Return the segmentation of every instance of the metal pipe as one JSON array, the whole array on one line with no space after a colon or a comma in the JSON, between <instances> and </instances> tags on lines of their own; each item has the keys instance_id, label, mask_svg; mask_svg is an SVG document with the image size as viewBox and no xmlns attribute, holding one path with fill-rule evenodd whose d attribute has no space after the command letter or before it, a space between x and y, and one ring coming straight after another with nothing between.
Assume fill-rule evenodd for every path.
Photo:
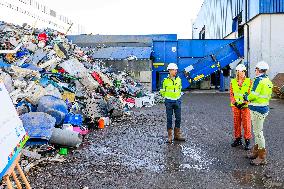
<instances>
[{"instance_id":1,"label":"metal pipe","mask_svg":"<svg viewBox=\"0 0 284 189\"><path fill-rule=\"evenodd\" d=\"M246 10L245 15L245 25L247 26L246 30L247 28L247 71L248 69L247 74L248 77L250 74L250 65L249 61L250 49L250 32L249 34L250 30L248 23L247 25L248 19L248 6L249 0L246 0L245 9L246 9L245 12Z\"/></svg>"}]
</instances>

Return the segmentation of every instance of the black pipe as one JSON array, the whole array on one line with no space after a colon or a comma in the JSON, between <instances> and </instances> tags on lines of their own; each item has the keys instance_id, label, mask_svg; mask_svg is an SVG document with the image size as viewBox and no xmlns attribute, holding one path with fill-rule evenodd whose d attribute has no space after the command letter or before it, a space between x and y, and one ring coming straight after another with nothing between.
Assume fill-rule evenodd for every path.
<instances>
[{"instance_id":1,"label":"black pipe","mask_svg":"<svg viewBox=\"0 0 284 189\"><path fill-rule=\"evenodd\" d=\"M245 17L245 24L247 27L247 76L249 76L250 70L249 56L250 54L250 32L249 34L250 30L248 23L247 25L248 19L248 2L250 1L246 0L245 4L246 2L245 9L246 9L245 12L246 10Z\"/></svg>"}]
</instances>

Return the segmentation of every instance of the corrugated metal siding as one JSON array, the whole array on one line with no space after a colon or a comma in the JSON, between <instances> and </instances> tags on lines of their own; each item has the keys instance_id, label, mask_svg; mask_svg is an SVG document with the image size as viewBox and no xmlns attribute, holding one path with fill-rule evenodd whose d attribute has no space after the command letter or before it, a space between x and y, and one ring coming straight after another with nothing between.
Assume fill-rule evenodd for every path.
<instances>
[{"instance_id":1,"label":"corrugated metal siding","mask_svg":"<svg viewBox=\"0 0 284 189\"><path fill-rule=\"evenodd\" d=\"M182 40L178 40L178 56L179 58L202 57L209 55L216 49L226 45L234 41L235 40L194 40L180 39Z\"/></svg>"},{"instance_id":2,"label":"corrugated metal siding","mask_svg":"<svg viewBox=\"0 0 284 189\"><path fill-rule=\"evenodd\" d=\"M246 13L246 8L244 3L243 19L243 23L244 21L245 23L246 19L249 20L258 14L259 14L260 10L260 0L248 0L246 1L247 5L247 9L248 9ZM247 16L244 15L247 14Z\"/></svg>"},{"instance_id":3,"label":"corrugated metal siding","mask_svg":"<svg viewBox=\"0 0 284 189\"><path fill-rule=\"evenodd\" d=\"M243 23L246 22L246 19L249 20L261 13L284 13L284 0L205 0L198 15L193 27L193 38L195 39L199 38L199 33L205 25L205 35L206 39L221 39L232 33L233 20L238 14L242 13L242 19ZM247 5L247 10L245 9Z\"/></svg>"},{"instance_id":4,"label":"corrugated metal siding","mask_svg":"<svg viewBox=\"0 0 284 189\"><path fill-rule=\"evenodd\" d=\"M204 26L205 26L205 35L206 39L221 39L228 35L232 32L233 19L242 12L245 0L205 0L194 24L194 29L193 31L195 40L197 37L198 39L198 35Z\"/></svg>"},{"instance_id":5,"label":"corrugated metal siding","mask_svg":"<svg viewBox=\"0 0 284 189\"><path fill-rule=\"evenodd\" d=\"M284 11L284 0L259 0L259 1L260 12L258 13L283 13Z\"/></svg>"},{"instance_id":6,"label":"corrugated metal siding","mask_svg":"<svg viewBox=\"0 0 284 189\"><path fill-rule=\"evenodd\" d=\"M151 47L111 47L107 48L103 48L98 50L93 53L92 57L95 59L101 59L118 60L125 59L129 57L130 56L134 56L138 58L136 59L150 59L150 56L152 51Z\"/></svg>"},{"instance_id":7,"label":"corrugated metal siding","mask_svg":"<svg viewBox=\"0 0 284 189\"><path fill-rule=\"evenodd\" d=\"M151 46L152 44L152 40L160 40L162 41L177 40L177 35L175 34L156 34L152 35L68 35L67 38L75 44L77 44L81 46L95 46L98 44L109 46L131 46L131 43L135 44L136 43L141 43L146 44L146 46ZM144 46L145 45L142 45L140 46ZM107 44L112 44L110 45Z\"/></svg>"}]
</instances>

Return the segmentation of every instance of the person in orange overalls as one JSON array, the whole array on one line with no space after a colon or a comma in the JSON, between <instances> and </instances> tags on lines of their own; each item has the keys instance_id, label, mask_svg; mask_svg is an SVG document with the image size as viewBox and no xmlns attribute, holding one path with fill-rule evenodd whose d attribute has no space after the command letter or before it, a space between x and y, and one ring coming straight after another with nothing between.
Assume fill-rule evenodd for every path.
<instances>
[{"instance_id":1,"label":"person in orange overalls","mask_svg":"<svg viewBox=\"0 0 284 189\"><path fill-rule=\"evenodd\" d=\"M251 79L246 77L246 69L245 65L241 64L239 64L236 68L237 73L236 78L232 79L231 78L230 89L230 97L232 110L233 114L234 130L234 136L235 140L234 141L231 145L232 147L236 147L242 145L242 127L240 127L243 126L244 132L245 146L244 144L245 151L250 149L250 140L252 136L251 133L251 124L250 111L248 107L248 103L244 101L243 95L247 93L250 93L250 89L252 84Z\"/></svg>"}]
</instances>

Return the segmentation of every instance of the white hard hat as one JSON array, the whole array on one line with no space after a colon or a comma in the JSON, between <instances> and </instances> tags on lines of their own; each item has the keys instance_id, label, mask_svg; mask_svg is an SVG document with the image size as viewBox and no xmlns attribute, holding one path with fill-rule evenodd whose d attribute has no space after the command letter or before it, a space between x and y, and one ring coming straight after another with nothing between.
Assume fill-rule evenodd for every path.
<instances>
[{"instance_id":1,"label":"white hard hat","mask_svg":"<svg viewBox=\"0 0 284 189\"><path fill-rule=\"evenodd\" d=\"M178 67L175 63L171 63L167 66L167 70L174 69L176 69L177 71Z\"/></svg>"},{"instance_id":2,"label":"white hard hat","mask_svg":"<svg viewBox=\"0 0 284 189\"><path fill-rule=\"evenodd\" d=\"M246 71L246 66L244 64L240 64L236 67L236 71Z\"/></svg>"},{"instance_id":3,"label":"white hard hat","mask_svg":"<svg viewBox=\"0 0 284 189\"><path fill-rule=\"evenodd\" d=\"M257 63L256 68L260 69L261 70L268 70L269 69L269 65L265 62L263 61L261 61Z\"/></svg>"}]
</instances>

